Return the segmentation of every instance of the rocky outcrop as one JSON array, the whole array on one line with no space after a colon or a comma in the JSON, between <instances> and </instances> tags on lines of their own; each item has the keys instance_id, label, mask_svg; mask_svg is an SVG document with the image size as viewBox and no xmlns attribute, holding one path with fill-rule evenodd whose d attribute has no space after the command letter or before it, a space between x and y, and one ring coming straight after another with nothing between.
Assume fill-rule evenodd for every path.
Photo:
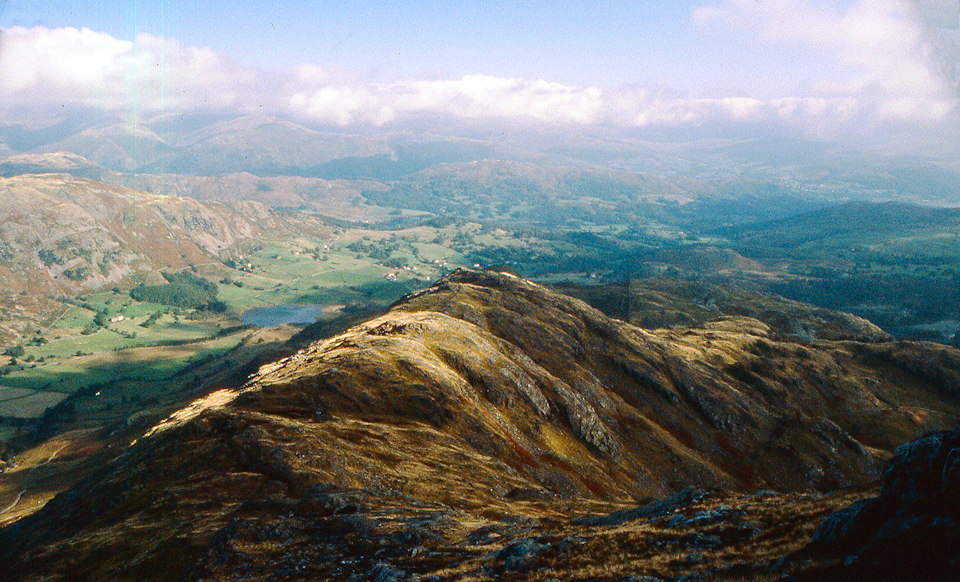
<instances>
[{"instance_id":1,"label":"rocky outcrop","mask_svg":"<svg viewBox=\"0 0 960 582\"><path fill-rule=\"evenodd\" d=\"M852 314L820 308L813 305L731 284L724 285L663 279L632 280L628 291L630 299L628 321L649 328L684 326L728 327L730 319L752 318L766 326L767 335L782 340L804 342L819 340L848 340L868 342L890 341L891 336L869 321Z\"/></svg>"},{"instance_id":2,"label":"rocky outcrop","mask_svg":"<svg viewBox=\"0 0 960 582\"><path fill-rule=\"evenodd\" d=\"M878 497L862 500L827 518L815 532L812 542L795 560L826 557L831 563L804 570L795 576L795 580L898 580L953 581L960 570L960 432L938 432L899 447L884 472L882 488Z\"/></svg>"}]
</instances>

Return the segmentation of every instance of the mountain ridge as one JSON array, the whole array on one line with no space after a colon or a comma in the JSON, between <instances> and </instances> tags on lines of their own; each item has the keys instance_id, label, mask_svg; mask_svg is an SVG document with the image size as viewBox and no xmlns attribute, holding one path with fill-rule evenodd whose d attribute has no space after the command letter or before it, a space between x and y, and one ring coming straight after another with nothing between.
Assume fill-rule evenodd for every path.
<instances>
[{"instance_id":1,"label":"mountain ridge","mask_svg":"<svg viewBox=\"0 0 960 582\"><path fill-rule=\"evenodd\" d=\"M180 572L189 579L207 576L268 578L277 571L332 579L364 574L395 553L408 572L440 573L478 559L468 540L482 528L503 528L521 516L542 527L660 497L694 485L732 493L766 487L788 492L870 486L897 445L931 429L956 426L960 413L960 354L932 343L778 342L749 332L757 325L744 317L742 330L643 330L606 317L584 303L507 274L458 270L428 289L401 299L388 313L261 368L244 386L213 393L165 421L121 456L35 514L0 532L4 557L21 577L40 576L56 579L82 572L95 577L157 578L159 572ZM439 548L410 558L411 543ZM403 529L420 518L430 521L422 530ZM256 539L287 540L265 546Z\"/></svg>"}]
</instances>

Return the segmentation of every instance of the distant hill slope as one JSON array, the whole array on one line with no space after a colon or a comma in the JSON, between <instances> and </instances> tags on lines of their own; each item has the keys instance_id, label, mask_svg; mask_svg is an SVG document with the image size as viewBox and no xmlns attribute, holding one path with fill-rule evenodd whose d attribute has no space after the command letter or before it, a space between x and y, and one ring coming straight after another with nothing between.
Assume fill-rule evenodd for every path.
<instances>
[{"instance_id":1,"label":"distant hill slope","mask_svg":"<svg viewBox=\"0 0 960 582\"><path fill-rule=\"evenodd\" d=\"M103 179L110 182L141 190L163 194L192 197L202 200L228 201L249 200L261 202L274 208L307 208L328 216L347 219L358 219L364 215L364 209L360 206L361 188L380 187L380 184L341 180L330 181L318 178L291 176L259 177L246 172L207 176L176 174L127 174L113 173Z\"/></svg>"},{"instance_id":2,"label":"distant hill slope","mask_svg":"<svg viewBox=\"0 0 960 582\"><path fill-rule=\"evenodd\" d=\"M461 270L398 303L386 314L262 368L241 389L221 391L178 412L111 463L37 513L0 532L0 557L14 579L87 577L105 579L228 578L404 579L411 574L486 580L510 571L527 580L523 563L560 560L606 527L685 512L707 511L693 531L735 519L730 506L698 505L706 496L690 492L628 512L566 524L570 518L670 494L692 485L729 491L771 488L789 491L824 490L872 483L895 446L927 430L960 424L960 351L930 344L823 342L805 345L768 339L758 321L745 318L724 329L646 331L607 317L585 304L510 275ZM589 579L633 553L623 532L568 566ZM770 536L800 535L784 512L816 516L811 499L794 496L759 504L780 517L769 517ZM744 529L700 546L732 548L754 534ZM764 544L757 537L725 560L747 559ZM667 572L699 563L676 561L658 566ZM557 535L539 538L538 528L553 528Z\"/></svg>"},{"instance_id":3,"label":"distant hill slope","mask_svg":"<svg viewBox=\"0 0 960 582\"><path fill-rule=\"evenodd\" d=\"M629 174L610 171L496 159L486 159L466 162L438 164L392 182L389 189L365 193L368 200L379 205L416 209L472 219L510 218L532 223L562 223L573 218L601 224L614 221L629 208L629 215L635 215L639 204L651 205L651 212L656 212L653 204L667 200L673 203L688 202L696 196L712 194L712 187L696 180L679 178L666 179L647 174Z\"/></svg>"},{"instance_id":4,"label":"distant hill slope","mask_svg":"<svg viewBox=\"0 0 960 582\"><path fill-rule=\"evenodd\" d=\"M82 156L104 167L120 171L133 171L156 162L174 149L159 135L146 126L134 123L119 122L89 128L51 143L45 144L37 151L46 153L68 151Z\"/></svg>"},{"instance_id":5,"label":"distant hill slope","mask_svg":"<svg viewBox=\"0 0 960 582\"><path fill-rule=\"evenodd\" d=\"M59 151L41 154L22 154L0 157L0 177L11 177L29 174L65 174L75 177L101 181L151 193L223 202L245 200L260 202L274 208L308 208L329 216L348 219L357 219L363 215L361 189L384 189L385 185L370 181L326 180L314 177L282 176L259 177L246 171L213 175L132 173L112 171L82 156L67 152Z\"/></svg>"},{"instance_id":6,"label":"distant hill slope","mask_svg":"<svg viewBox=\"0 0 960 582\"><path fill-rule=\"evenodd\" d=\"M292 169L295 174L340 158L387 156L393 151L384 141L352 135L321 132L288 121L261 115L249 115L196 126L190 132L171 130L162 122L155 125L110 121L73 131L66 131L24 153L39 154L68 151L86 158L106 169L121 172L177 173L206 175L246 171L276 175Z\"/></svg>"},{"instance_id":7,"label":"distant hill slope","mask_svg":"<svg viewBox=\"0 0 960 582\"><path fill-rule=\"evenodd\" d=\"M336 159L355 157L368 157L391 154L392 150L384 141L354 135L320 132L289 121L262 115L249 115L212 124L178 138L169 154L158 158L153 163L141 165L138 170L153 173L214 174L247 171L270 174L284 173L292 169L305 170Z\"/></svg>"},{"instance_id":8,"label":"distant hill slope","mask_svg":"<svg viewBox=\"0 0 960 582\"><path fill-rule=\"evenodd\" d=\"M291 232L293 227L262 204L254 202L200 202L195 199L149 194L109 184L62 175L50 174L0 178L0 290L65 294L117 283L135 271L175 268L216 260L215 255L249 238L271 233Z\"/></svg>"},{"instance_id":9,"label":"distant hill slope","mask_svg":"<svg viewBox=\"0 0 960 582\"><path fill-rule=\"evenodd\" d=\"M82 156L73 153L60 151L43 154L27 154L11 155L0 159L0 177L11 177L24 174L38 174L61 173L83 178L94 179L100 179L109 172L106 169Z\"/></svg>"},{"instance_id":10,"label":"distant hill slope","mask_svg":"<svg viewBox=\"0 0 960 582\"><path fill-rule=\"evenodd\" d=\"M927 207L895 202L876 203L868 202L850 202L774 221L726 228L719 231L743 246L747 246L760 253L769 254L785 253L790 254L810 253L817 255L858 246L884 245L878 250L891 250L900 238L906 238L913 233L920 232L928 236L940 232L957 242L960 232L960 208ZM912 246L911 253L923 252L922 248Z\"/></svg>"},{"instance_id":11,"label":"distant hill slope","mask_svg":"<svg viewBox=\"0 0 960 582\"><path fill-rule=\"evenodd\" d=\"M630 290L631 309L628 321L643 327L680 327L694 325L720 329L736 329L738 316L758 319L770 328L771 336L781 339L804 342L821 339L865 341L870 342L891 340L891 336L869 321L854 315L826 309L773 295L755 292L734 286L661 280L631 281Z\"/></svg>"},{"instance_id":12,"label":"distant hill slope","mask_svg":"<svg viewBox=\"0 0 960 582\"><path fill-rule=\"evenodd\" d=\"M891 202L879 203L855 202L796 215L777 221L745 225L720 230L740 253L777 268L787 275L769 282L768 289L787 297L855 314L867 318L898 338L957 342L960 298L960 208L930 207Z\"/></svg>"}]
</instances>

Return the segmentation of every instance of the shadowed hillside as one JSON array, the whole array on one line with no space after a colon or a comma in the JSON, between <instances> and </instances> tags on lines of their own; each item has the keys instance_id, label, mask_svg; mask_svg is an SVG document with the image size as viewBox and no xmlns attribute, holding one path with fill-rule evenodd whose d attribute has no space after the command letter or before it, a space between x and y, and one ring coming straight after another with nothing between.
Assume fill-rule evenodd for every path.
<instances>
[{"instance_id":1,"label":"shadowed hillside","mask_svg":"<svg viewBox=\"0 0 960 582\"><path fill-rule=\"evenodd\" d=\"M553 286L563 293L581 298L609 315L644 328L665 328L702 327L735 331L742 325L741 317L755 318L765 326L772 337L793 341L807 342L819 339L873 342L891 340L890 335L861 317L812 305L749 289L744 285L732 283L726 285L664 278L649 278L629 282L595 285L562 284Z\"/></svg>"}]
</instances>

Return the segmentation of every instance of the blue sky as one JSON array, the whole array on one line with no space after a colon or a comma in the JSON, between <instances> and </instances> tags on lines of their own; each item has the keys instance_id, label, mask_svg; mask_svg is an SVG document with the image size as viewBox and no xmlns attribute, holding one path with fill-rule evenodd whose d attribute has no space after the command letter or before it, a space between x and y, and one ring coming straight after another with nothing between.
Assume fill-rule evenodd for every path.
<instances>
[{"instance_id":1,"label":"blue sky","mask_svg":"<svg viewBox=\"0 0 960 582\"><path fill-rule=\"evenodd\" d=\"M185 44L212 48L248 66L283 71L304 63L360 72L379 79L454 77L470 74L542 79L575 85L608 87L638 83L680 88L696 92L718 87L755 92L797 84L796 75L805 76L813 68L833 65L828 56L758 45L738 37L695 24L693 11L705 2L662 1L658 2L610 1L593 4L550 1L524 2L313 2L297 0L283 2L202 0L190 1L53 1L9 0L0 20L0 29L12 26L84 27L130 41L141 33L173 38ZM762 73L773 68L791 71L791 75L770 76Z\"/></svg>"},{"instance_id":2,"label":"blue sky","mask_svg":"<svg viewBox=\"0 0 960 582\"><path fill-rule=\"evenodd\" d=\"M99 108L133 115L193 109L222 109L276 113L332 125L395 125L417 118L589 126L643 127L751 123L781 125L815 137L908 130L918 134L957 126L958 0L743 0L560 2L396 2L136 1L0 0L0 97L9 116L48 115L71 108Z\"/></svg>"}]
</instances>

